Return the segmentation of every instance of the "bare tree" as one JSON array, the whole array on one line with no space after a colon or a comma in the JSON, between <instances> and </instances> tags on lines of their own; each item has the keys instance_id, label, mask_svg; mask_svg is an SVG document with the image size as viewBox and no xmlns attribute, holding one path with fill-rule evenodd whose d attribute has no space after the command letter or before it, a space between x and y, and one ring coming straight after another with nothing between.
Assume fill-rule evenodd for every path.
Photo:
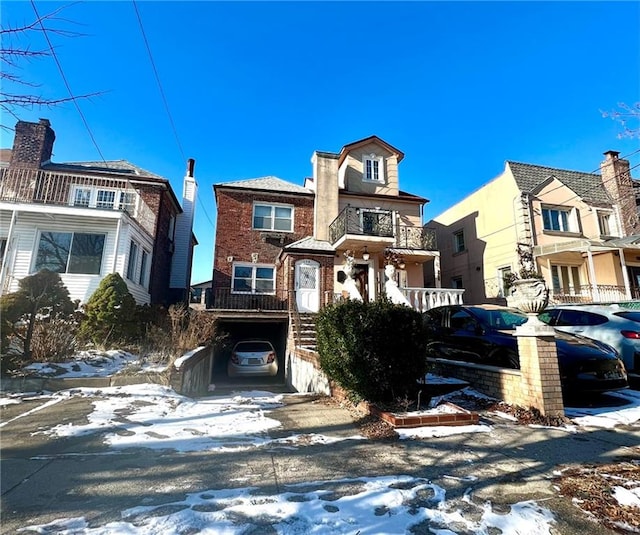
<instances>
[{"instance_id":1,"label":"bare tree","mask_svg":"<svg viewBox=\"0 0 640 535\"><path fill-rule=\"evenodd\" d=\"M625 103L618 103L618 108L619 109L607 112L601 112L603 117L607 118L607 117L620 123L623 129L623 131L617 136L621 138L626 137L632 138L636 137L640 137L640 125L637 124L640 120L640 102L636 102L635 104L629 105Z\"/></svg>"},{"instance_id":2,"label":"bare tree","mask_svg":"<svg viewBox=\"0 0 640 535\"><path fill-rule=\"evenodd\" d=\"M60 12L74 4L68 4L44 15L39 15L33 3L34 11L34 18L30 23L0 28L0 109L17 119L17 113L19 109L31 109L35 107L52 107L67 102L98 95L100 92L81 95L74 95L69 91L69 96L45 96L38 89L42 86L37 81L25 79L21 72L24 62L53 58L57 61L54 48L49 37L54 35L67 38L83 36L78 32L63 28L65 24L72 22L60 17ZM41 48L35 50L30 43L41 42ZM0 127L7 128L6 124Z\"/></svg>"}]
</instances>

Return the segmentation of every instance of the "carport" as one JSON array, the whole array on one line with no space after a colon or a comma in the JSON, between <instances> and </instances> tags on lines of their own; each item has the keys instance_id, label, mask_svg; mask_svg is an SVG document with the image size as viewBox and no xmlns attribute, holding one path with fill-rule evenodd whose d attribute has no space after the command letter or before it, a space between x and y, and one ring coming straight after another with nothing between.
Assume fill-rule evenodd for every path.
<instances>
[{"instance_id":1,"label":"carport","mask_svg":"<svg viewBox=\"0 0 640 535\"><path fill-rule=\"evenodd\" d=\"M226 340L223 346L214 350L211 371L211 385L216 389L234 387L259 387L280 386L285 384L285 356L288 326L288 316L276 317L272 314L266 317L259 317L255 315L238 317L219 317L218 322L219 330L227 334ZM234 344L239 340L256 339L271 341L276 351L278 364L278 374L274 377L244 377L229 378L227 374L227 364Z\"/></svg>"}]
</instances>

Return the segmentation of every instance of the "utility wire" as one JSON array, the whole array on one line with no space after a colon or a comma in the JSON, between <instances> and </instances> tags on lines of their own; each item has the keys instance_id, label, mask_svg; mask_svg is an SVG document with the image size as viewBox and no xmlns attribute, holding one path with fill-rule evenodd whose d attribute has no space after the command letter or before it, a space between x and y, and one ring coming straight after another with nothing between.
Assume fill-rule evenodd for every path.
<instances>
[{"instance_id":1,"label":"utility wire","mask_svg":"<svg viewBox=\"0 0 640 535\"><path fill-rule=\"evenodd\" d=\"M184 162L186 158L177 130L160 78L152 53L150 45L146 35L140 14L138 9L136 0L132 0L133 5L144 42L154 74L156 81L163 103L167 115L180 153ZM195 194L206 218L212 227L215 227L203 203L200 194Z\"/></svg>"},{"instance_id":2,"label":"utility wire","mask_svg":"<svg viewBox=\"0 0 640 535\"><path fill-rule=\"evenodd\" d=\"M137 5L136 0L132 0L133 5L140 28L141 32L151 64L159 90L167 115L169 119L174 136L180 152L184 161L186 161L186 159L175 125L160 79L153 57L151 50L144 28Z\"/></svg>"},{"instance_id":3,"label":"utility wire","mask_svg":"<svg viewBox=\"0 0 640 535\"><path fill-rule=\"evenodd\" d=\"M31 0L30 2L37 19L38 23L47 42L50 51L60 73L62 79L70 96L71 100L75 106L90 137L90 138L102 161L106 164L106 161L101 151L85 117L79 105L75 96L72 91L69 83L64 73L62 66L50 40L46 29L43 23L35 4L34 0Z\"/></svg>"}]
</instances>

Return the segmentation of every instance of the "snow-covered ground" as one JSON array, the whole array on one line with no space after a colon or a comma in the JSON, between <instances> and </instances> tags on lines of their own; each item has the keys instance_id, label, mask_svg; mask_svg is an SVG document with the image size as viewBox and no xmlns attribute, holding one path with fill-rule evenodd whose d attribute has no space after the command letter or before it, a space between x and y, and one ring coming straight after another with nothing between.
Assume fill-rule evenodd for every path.
<instances>
[{"instance_id":1,"label":"snow-covered ground","mask_svg":"<svg viewBox=\"0 0 640 535\"><path fill-rule=\"evenodd\" d=\"M224 534L245 533L246 521L255 526L271 526L280 534L380 533L382 518L384 533L405 533L413 526L423 523L436 535L450 535L456 532L445 527L455 525L465 533L548 534L554 521L552 513L541 505L528 501L513 504L508 512L495 512L488 502L478 511L466 516L459 504L448 503L444 489L425 480L404 475L390 477L356 478L351 480L321 481L288 487L278 494L264 495L251 488L213 490L187 495L184 500L151 507L139 506L122 511L122 521L92 528L84 518L62 518L50 524L27 526L24 531L81 535L116 534L122 533L170 535L189 532ZM238 392L232 395L193 399L178 394L170 388L153 384L104 388L79 388L51 393L22 393L0 398L0 405L38 398L44 403L15 418L20 418L72 397L91 398L93 410L84 424L61 424L39 432L58 437L102 433L106 444L115 450L134 446L155 449L171 449L179 452L245 450L255 448L302 447L341 440L365 440L357 434L347 438L308 434L275 439L268 437L268 431L280 427L279 421L269 416L271 410L282 405L285 395L259 391ZM640 393L634 390L613 394L620 399L621 406L596 409L566 409L573 423L570 433L580 426L612 427L621 424L640 425ZM86 377L93 373L112 374L127 366L143 367L130 354L115 352L107 355L86 354L70 363L39 366L39 373L51 370L59 377ZM418 428L399 431L403 439L456 433L491 432L490 425L480 424L475 426ZM620 503L640 508L640 489L621 485L617 497ZM336 497L330 494L337 485L346 485L350 492ZM128 433L122 433L124 413ZM13 420L0 423L4 427Z\"/></svg>"}]
</instances>

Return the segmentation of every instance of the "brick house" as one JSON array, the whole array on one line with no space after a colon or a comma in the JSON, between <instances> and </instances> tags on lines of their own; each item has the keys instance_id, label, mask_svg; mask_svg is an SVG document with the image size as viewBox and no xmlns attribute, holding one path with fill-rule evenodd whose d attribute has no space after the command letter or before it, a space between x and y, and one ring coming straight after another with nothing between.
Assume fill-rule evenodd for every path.
<instances>
[{"instance_id":1,"label":"brick house","mask_svg":"<svg viewBox=\"0 0 640 535\"><path fill-rule=\"evenodd\" d=\"M386 293L385 265L394 262L394 280L405 303L420 310L443 303L461 302L462 291L439 288L439 256L433 231L423 230L422 211L427 199L400 190L398 166L405 154L376 136L371 136L344 146L338 153L315 151L311 158L313 173L301 186L273 176L215 184L214 191L217 213L211 305L233 336L267 336L273 341L279 354L283 354L287 334L298 346L313 347L314 334L308 324L321 307L347 296L364 300L372 300ZM423 266L432 264L433 287L423 288ZM346 267L350 261L354 275L349 276Z\"/></svg>"},{"instance_id":2,"label":"brick house","mask_svg":"<svg viewBox=\"0 0 640 535\"><path fill-rule=\"evenodd\" d=\"M0 170L0 248L2 260L0 275L0 290L2 294L15 291L21 278L45 268L59 273L73 300L86 302L104 276L115 271L121 275L138 304L168 304L188 301L192 254L196 241L192 231L194 203L197 187L193 174L194 160L188 160L182 205L178 200L168 180L122 160L114 161L55 163L51 161L55 136L48 120L42 119L37 123L17 121L12 150L3 149Z\"/></svg>"}]
</instances>

